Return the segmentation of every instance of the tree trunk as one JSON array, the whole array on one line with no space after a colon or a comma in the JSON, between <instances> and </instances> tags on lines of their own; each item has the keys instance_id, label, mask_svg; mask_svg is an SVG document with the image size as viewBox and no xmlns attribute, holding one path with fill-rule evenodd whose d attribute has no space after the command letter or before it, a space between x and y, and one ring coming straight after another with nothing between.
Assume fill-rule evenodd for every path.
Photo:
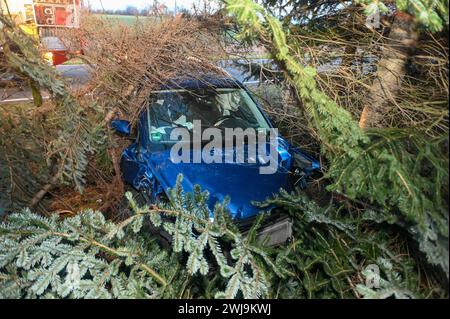
<instances>
[{"instance_id":1,"label":"tree trunk","mask_svg":"<svg viewBox=\"0 0 450 319\"><path fill-rule=\"evenodd\" d=\"M395 104L395 98L399 91L406 72L406 65L411 52L416 46L418 39L418 35L413 17L403 12L398 12L394 18L388 40L383 50L378 66L376 77L368 93L368 97L361 115L359 125L362 128L377 127L383 127L383 117L392 109Z\"/></svg>"},{"instance_id":2,"label":"tree trunk","mask_svg":"<svg viewBox=\"0 0 450 319\"><path fill-rule=\"evenodd\" d=\"M38 107L42 106L43 102L43 100L39 86L36 82L31 79L29 81L30 87L32 94L35 106Z\"/></svg>"}]
</instances>

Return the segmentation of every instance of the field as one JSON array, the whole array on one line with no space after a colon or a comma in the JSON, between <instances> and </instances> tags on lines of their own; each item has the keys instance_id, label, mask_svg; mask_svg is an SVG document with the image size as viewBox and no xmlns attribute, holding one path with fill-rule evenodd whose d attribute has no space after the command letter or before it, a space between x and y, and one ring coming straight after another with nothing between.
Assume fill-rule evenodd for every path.
<instances>
[{"instance_id":1,"label":"field","mask_svg":"<svg viewBox=\"0 0 450 319\"><path fill-rule=\"evenodd\" d=\"M99 14L100 17L106 19L119 22L128 25L132 25L137 21L142 20L146 20L151 18L149 17L140 16L122 15L113 15Z\"/></svg>"}]
</instances>

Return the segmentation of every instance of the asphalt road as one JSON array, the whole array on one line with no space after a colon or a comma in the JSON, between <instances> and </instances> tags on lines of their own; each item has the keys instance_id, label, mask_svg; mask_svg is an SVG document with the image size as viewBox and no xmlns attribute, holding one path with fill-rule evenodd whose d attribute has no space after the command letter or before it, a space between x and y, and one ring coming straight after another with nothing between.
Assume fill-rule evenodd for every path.
<instances>
[{"instance_id":1,"label":"asphalt road","mask_svg":"<svg viewBox=\"0 0 450 319\"><path fill-rule=\"evenodd\" d=\"M73 88L76 88L82 86L88 82L90 78L90 74L89 67L83 63L79 65L60 65L56 66L56 69L60 74L64 78L68 81ZM247 85L255 85L259 84L259 78L249 75L248 71L231 61L224 61L219 64L223 68L232 76ZM32 95L30 90L6 89L0 89L0 103L14 103L32 101ZM253 60L253 63L260 63L270 61L266 59L260 59L256 60ZM44 99L50 98L47 92L41 92Z\"/></svg>"},{"instance_id":2,"label":"asphalt road","mask_svg":"<svg viewBox=\"0 0 450 319\"><path fill-rule=\"evenodd\" d=\"M87 65L82 64L78 65L60 65L56 66L56 70L60 73L60 75L68 81L71 85L73 87L81 86L88 82L90 75L89 69ZM0 89L0 103L14 103L32 101L32 95L30 90L22 90L18 91L17 89ZM41 92L44 99L50 98L47 92Z\"/></svg>"}]
</instances>

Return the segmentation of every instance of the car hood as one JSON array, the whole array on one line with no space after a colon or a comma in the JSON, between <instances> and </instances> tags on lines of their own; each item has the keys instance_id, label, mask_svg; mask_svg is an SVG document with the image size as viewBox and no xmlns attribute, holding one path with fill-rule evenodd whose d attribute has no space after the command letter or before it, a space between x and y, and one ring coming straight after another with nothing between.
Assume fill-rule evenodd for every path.
<instances>
[{"instance_id":1,"label":"car hood","mask_svg":"<svg viewBox=\"0 0 450 319\"><path fill-rule=\"evenodd\" d=\"M175 186L178 175L183 174L182 186L185 192L192 192L196 184L200 185L203 190L207 190L210 195L208 204L212 212L215 204L222 201L228 196L231 200L228 208L233 218L238 219L248 218L259 213L260 209L252 204L252 201L262 201L278 193L281 188L291 190L289 179L289 171L292 165L292 157L286 142L282 141L278 146L278 150L273 156L278 157L278 170L273 174L260 174L260 168L262 164L235 163L231 162L215 163L174 163L171 158L169 150L149 153L146 156L148 164L156 179L166 193ZM235 148L223 152L235 152Z\"/></svg>"}]
</instances>

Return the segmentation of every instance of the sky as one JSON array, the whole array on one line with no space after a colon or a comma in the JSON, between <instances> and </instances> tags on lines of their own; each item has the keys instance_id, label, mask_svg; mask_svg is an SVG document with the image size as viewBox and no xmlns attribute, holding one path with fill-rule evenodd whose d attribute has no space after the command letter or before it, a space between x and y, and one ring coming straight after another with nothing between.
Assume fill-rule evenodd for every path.
<instances>
[{"instance_id":1,"label":"sky","mask_svg":"<svg viewBox=\"0 0 450 319\"><path fill-rule=\"evenodd\" d=\"M153 0L85 0L84 2L91 5L93 9L102 9L102 3L105 10L111 9L114 10L120 9L124 9L129 5L137 7L139 9L145 8L145 6L153 3ZM158 3L162 3L166 5L170 11L174 9L176 3L177 8L183 8L190 9L194 3L198 4L203 2L199 0L158 0Z\"/></svg>"}]
</instances>

